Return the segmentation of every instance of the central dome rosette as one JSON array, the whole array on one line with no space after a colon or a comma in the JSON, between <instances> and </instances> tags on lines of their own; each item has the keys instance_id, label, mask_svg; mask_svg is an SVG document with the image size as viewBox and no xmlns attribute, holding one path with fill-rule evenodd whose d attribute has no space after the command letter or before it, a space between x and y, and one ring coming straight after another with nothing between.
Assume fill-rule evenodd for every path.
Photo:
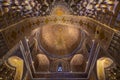
<instances>
[{"instance_id":1,"label":"central dome rosette","mask_svg":"<svg viewBox=\"0 0 120 80\"><path fill-rule=\"evenodd\" d=\"M61 24L55 24L53 25L46 25L42 27L41 27L38 41L39 43L40 48L46 53L50 55L51 56L57 57L61 57L68 56L74 53L80 48L80 46L82 35L80 34L82 34L80 29L76 27L71 25Z\"/></svg>"}]
</instances>

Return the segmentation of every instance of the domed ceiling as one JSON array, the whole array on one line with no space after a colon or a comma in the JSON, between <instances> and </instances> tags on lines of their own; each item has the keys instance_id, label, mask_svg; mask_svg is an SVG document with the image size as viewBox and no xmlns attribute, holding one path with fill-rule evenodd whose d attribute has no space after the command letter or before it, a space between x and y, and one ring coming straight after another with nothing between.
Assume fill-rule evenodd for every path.
<instances>
[{"instance_id":1,"label":"domed ceiling","mask_svg":"<svg viewBox=\"0 0 120 80\"><path fill-rule=\"evenodd\" d=\"M56 24L52 25L48 25L41 27L40 31L39 40L38 38L39 42L38 40L41 49L46 53L51 56L56 57L63 57L71 55L75 53L75 51L76 51L80 48L80 44L82 35L81 36L81 31L80 29L76 27L71 25L61 24Z\"/></svg>"}]
</instances>

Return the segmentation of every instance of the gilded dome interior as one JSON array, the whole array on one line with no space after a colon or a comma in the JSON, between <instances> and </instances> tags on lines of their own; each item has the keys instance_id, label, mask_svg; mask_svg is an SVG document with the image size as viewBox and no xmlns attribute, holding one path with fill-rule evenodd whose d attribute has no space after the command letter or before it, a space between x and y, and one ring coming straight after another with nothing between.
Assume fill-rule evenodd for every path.
<instances>
[{"instance_id":1,"label":"gilded dome interior","mask_svg":"<svg viewBox=\"0 0 120 80\"><path fill-rule=\"evenodd\" d=\"M49 54L55 56L61 57L66 56L72 54L72 52L73 52L77 49L79 48L82 36L81 31L80 29L72 25L60 24L54 24L50 25L46 25L40 28L40 35L39 33L40 40L39 38L40 46Z\"/></svg>"}]
</instances>

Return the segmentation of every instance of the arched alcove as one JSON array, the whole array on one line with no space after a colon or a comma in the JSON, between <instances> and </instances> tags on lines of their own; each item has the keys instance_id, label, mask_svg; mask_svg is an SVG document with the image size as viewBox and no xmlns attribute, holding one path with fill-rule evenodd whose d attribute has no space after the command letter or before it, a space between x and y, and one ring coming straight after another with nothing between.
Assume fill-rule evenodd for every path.
<instances>
[{"instance_id":1,"label":"arched alcove","mask_svg":"<svg viewBox=\"0 0 120 80\"><path fill-rule=\"evenodd\" d=\"M70 62L71 67L71 71L74 72L83 72L85 70L85 66L84 57L82 54L75 54L72 58Z\"/></svg>"},{"instance_id":2,"label":"arched alcove","mask_svg":"<svg viewBox=\"0 0 120 80\"><path fill-rule=\"evenodd\" d=\"M70 66L68 61L63 59L58 59L56 60L51 62L50 69L51 72L59 72L58 69L60 66L62 70L61 72L69 72L70 70Z\"/></svg>"},{"instance_id":3,"label":"arched alcove","mask_svg":"<svg viewBox=\"0 0 120 80\"><path fill-rule=\"evenodd\" d=\"M36 60L34 62L36 71L39 72L48 72L49 70L50 61L49 60L45 54L39 54L36 56Z\"/></svg>"}]
</instances>

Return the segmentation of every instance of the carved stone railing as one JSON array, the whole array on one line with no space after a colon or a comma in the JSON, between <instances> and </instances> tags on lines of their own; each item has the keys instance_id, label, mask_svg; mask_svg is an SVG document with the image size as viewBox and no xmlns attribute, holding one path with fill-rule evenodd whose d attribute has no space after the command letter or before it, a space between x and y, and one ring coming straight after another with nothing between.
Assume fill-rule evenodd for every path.
<instances>
[{"instance_id":1,"label":"carved stone railing","mask_svg":"<svg viewBox=\"0 0 120 80\"><path fill-rule=\"evenodd\" d=\"M114 57L116 62L119 64L120 64L120 60L119 62L120 56L120 33L116 33L114 34L109 47L108 50L109 54L113 57Z\"/></svg>"}]
</instances>

